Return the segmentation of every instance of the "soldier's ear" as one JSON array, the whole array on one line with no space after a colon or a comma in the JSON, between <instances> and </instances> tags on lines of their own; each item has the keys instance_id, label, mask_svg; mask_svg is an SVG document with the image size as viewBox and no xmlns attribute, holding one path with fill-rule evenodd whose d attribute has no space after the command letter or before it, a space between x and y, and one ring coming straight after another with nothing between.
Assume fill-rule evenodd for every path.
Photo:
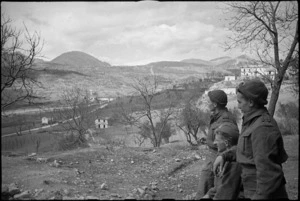
<instances>
[{"instance_id":1,"label":"soldier's ear","mask_svg":"<svg viewBox=\"0 0 300 201\"><path fill-rule=\"evenodd\" d=\"M228 140L224 140L224 142L227 148L228 146L229 148L229 144Z\"/></svg>"},{"instance_id":2,"label":"soldier's ear","mask_svg":"<svg viewBox=\"0 0 300 201\"><path fill-rule=\"evenodd\" d=\"M250 107L254 107L255 104L253 100L249 99L249 103Z\"/></svg>"},{"instance_id":3,"label":"soldier's ear","mask_svg":"<svg viewBox=\"0 0 300 201\"><path fill-rule=\"evenodd\" d=\"M213 102L213 106L216 108L217 107L217 103Z\"/></svg>"}]
</instances>

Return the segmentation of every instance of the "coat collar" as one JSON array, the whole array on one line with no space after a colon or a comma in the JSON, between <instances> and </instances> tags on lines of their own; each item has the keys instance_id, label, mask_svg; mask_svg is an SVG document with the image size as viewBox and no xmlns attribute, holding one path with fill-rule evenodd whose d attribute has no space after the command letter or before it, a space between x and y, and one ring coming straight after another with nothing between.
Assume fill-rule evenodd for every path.
<instances>
[{"instance_id":1,"label":"coat collar","mask_svg":"<svg viewBox=\"0 0 300 201\"><path fill-rule=\"evenodd\" d=\"M219 112L213 115L211 115L211 120L214 121L215 121L220 118L223 114L223 113L228 111L228 110L226 107L221 109L218 111Z\"/></svg>"},{"instance_id":2,"label":"coat collar","mask_svg":"<svg viewBox=\"0 0 300 201\"><path fill-rule=\"evenodd\" d=\"M257 109L245 114L244 115L242 119L243 119L243 125L250 121L256 117L261 116L262 114L267 112L268 114L268 110L264 107L264 108Z\"/></svg>"}]
</instances>

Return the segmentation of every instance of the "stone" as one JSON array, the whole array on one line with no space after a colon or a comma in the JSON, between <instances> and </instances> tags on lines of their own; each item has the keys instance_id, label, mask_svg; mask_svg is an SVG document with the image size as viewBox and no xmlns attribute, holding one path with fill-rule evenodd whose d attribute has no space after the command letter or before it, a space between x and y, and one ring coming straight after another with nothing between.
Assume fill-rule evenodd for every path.
<instances>
[{"instance_id":1,"label":"stone","mask_svg":"<svg viewBox=\"0 0 300 201\"><path fill-rule=\"evenodd\" d=\"M198 160L202 159L201 158L201 156L197 154L195 154L195 158Z\"/></svg>"},{"instance_id":2,"label":"stone","mask_svg":"<svg viewBox=\"0 0 300 201\"><path fill-rule=\"evenodd\" d=\"M55 167L60 167L60 164L56 161L58 160L54 160L53 165Z\"/></svg>"},{"instance_id":3,"label":"stone","mask_svg":"<svg viewBox=\"0 0 300 201\"><path fill-rule=\"evenodd\" d=\"M49 160L46 158L36 158L36 161L40 163L45 163Z\"/></svg>"},{"instance_id":4,"label":"stone","mask_svg":"<svg viewBox=\"0 0 300 201\"><path fill-rule=\"evenodd\" d=\"M70 196L70 191L68 189L64 189L63 192L64 194L68 196L69 194Z\"/></svg>"},{"instance_id":5,"label":"stone","mask_svg":"<svg viewBox=\"0 0 300 201\"><path fill-rule=\"evenodd\" d=\"M33 157L37 155L36 153L31 153L31 154L27 156L29 157Z\"/></svg>"},{"instance_id":6,"label":"stone","mask_svg":"<svg viewBox=\"0 0 300 201\"><path fill-rule=\"evenodd\" d=\"M42 192L45 190L42 188L40 189L35 189L35 196L37 196Z\"/></svg>"},{"instance_id":7,"label":"stone","mask_svg":"<svg viewBox=\"0 0 300 201\"><path fill-rule=\"evenodd\" d=\"M31 198L31 195L29 191L27 191L29 190L25 191L19 194L14 195L14 199L18 199Z\"/></svg>"},{"instance_id":8,"label":"stone","mask_svg":"<svg viewBox=\"0 0 300 201\"><path fill-rule=\"evenodd\" d=\"M119 197L119 195L114 193L109 196L113 197Z\"/></svg>"},{"instance_id":9,"label":"stone","mask_svg":"<svg viewBox=\"0 0 300 201\"><path fill-rule=\"evenodd\" d=\"M101 190L108 190L108 187L106 183L102 183L104 184L100 184L102 185L100 186Z\"/></svg>"},{"instance_id":10,"label":"stone","mask_svg":"<svg viewBox=\"0 0 300 201\"><path fill-rule=\"evenodd\" d=\"M88 196L84 199L89 200L99 200L99 198L95 196Z\"/></svg>"},{"instance_id":11,"label":"stone","mask_svg":"<svg viewBox=\"0 0 300 201\"><path fill-rule=\"evenodd\" d=\"M180 162L181 160L177 158L175 160L176 162Z\"/></svg>"},{"instance_id":12,"label":"stone","mask_svg":"<svg viewBox=\"0 0 300 201\"><path fill-rule=\"evenodd\" d=\"M141 197L142 196L146 193L145 192L143 189L139 188L137 189Z\"/></svg>"}]
</instances>

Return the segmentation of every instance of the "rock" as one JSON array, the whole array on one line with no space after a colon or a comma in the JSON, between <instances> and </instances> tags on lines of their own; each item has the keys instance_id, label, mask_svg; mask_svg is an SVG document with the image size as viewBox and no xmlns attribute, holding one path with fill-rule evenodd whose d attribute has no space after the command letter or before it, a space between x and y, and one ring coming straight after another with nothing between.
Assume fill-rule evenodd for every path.
<instances>
[{"instance_id":1,"label":"rock","mask_svg":"<svg viewBox=\"0 0 300 201\"><path fill-rule=\"evenodd\" d=\"M117 194L114 193L109 196L113 197L121 197Z\"/></svg>"},{"instance_id":2,"label":"rock","mask_svg":"<svg viewBox=\"0 0 300 201\"><path fill-rule=\"evenodd\" d=\"M99 198L95 196L88 196L84 199L87 200L99 200Z\"/></svg>"},{"instance_id":3,"label":"rock","mask_svg":"<svg viewBox=\"0 0 300 201\"><path fill-rule=\"evenodd\" d=\"M175 160L176 162L180 162L181 160L177 158Z\"/></svg>"},{"instance_id":4,"label":"rock","mask_svg":"<svg viewBox=\"0 0 300 201\"><path fill-rule=\"evenodd\" d=\"M108 190L108 187L106 183L102 183L104 184L100 184L102 185L100 186L101 190Z\"/></svg>"},{"instance_id":5,"label":"rock","mask_svg":"<svg viewBox=\"0 0 300 201\"><path fill-rule=\"evenodd\" d=\"M202 159L201 158L201 156L197 154L195 154L195 158L198 160Z\"/></svg>"},{"instance_id":6,"label":"rock","mask_svg":"<svg viewBox=\"0 0 300 201\"><path fill-rule=\"evenodd\" d=\"M45 190L41 188L42 189L35 189L35 190L34 193L35 191L35 196L37 196L42 192Z\"/></svg>"},{"instance_id":7,"label":"rock","mask_svg":"<svg viewBox=\"0 0 300 201\"><path fill-rule=\"evenodd\" d=\"M36 153L31 153L31 154L27 156L29 157L33 157L37 155Z\"/></svg>"},{"instance_id":8,"label":"rock","mask_svg":"<svg viewBox=\"0 0 300 201\"><path fill-rule=\"evenodd\" d=\"M145 192L143 189L139 188L137 189L140 195L140 196L144 196Z\"/></svg>"},{"instance_id":9,"label":"rock","mask_svg":"<svg viewBox=\"0 0 300 201\"><path fill-rule=\"evenodd\" d=\"M18 199L31 198L31 195L29 191L27 191L29 190L25 191L19 194L17 194L13 196L15 198L13 199Z\"/></svg>"},{"instance_id":10,"label":"rock","mask_svg":"<svg viewBox=\"0 0 300 201\"><path fill-rule=\"evenodd\" d=\"M133 162L135 161L131 161L131 164L135 163Z\"/></svg>"},{"instance_id":11,"label":"rock","mask_svg":"<svg viewBox=\"0 0 300 201\"><path fill-rule=\"evenodd\" d=\"M70 191L68 189L64 189L63 192L65 195L69 196L70 195Z\"/></svg>"},{"instance_id":12,"label":"rock","mask_svg":"<svg viewBox=\"0 0 300 201\"><path fill-rule=\"evenodd\" d=\"M45 163L49 160L46 158L36 158L36 161L40 163Z\"/></svg>"},{"instance_id":13,"label":"rock","mask_svg":"<svg viewBox=\"0 0 300 201\"><path fill-rule=\"evenodd\" d=\"M17 187L15 183L11 183L13 184L10 184L8 188L9 188L9 191L8 191L11 197L12 196L13 196L17 194L21 193L20 189Z\"/></svg>"},{"instance_id":14,"label":"rock","mask_svg":"<svg viewBox=\"0 0 300 201\"><path fill-rule=\"evenodd\" d=\"M60 167L60 165L57 160L54 160L53 165L55 167Z\"/></svg>"},{"instance_id":15,"label":"rock","mask_svg":"<svg viewBox=\"0 0 300 201\"><path fill-rule=\"evenodd\" d=\"M148 200L152 200L153 197L151 195L147 194L144 196L144 199Z\"/></svg>"}]
</instances>

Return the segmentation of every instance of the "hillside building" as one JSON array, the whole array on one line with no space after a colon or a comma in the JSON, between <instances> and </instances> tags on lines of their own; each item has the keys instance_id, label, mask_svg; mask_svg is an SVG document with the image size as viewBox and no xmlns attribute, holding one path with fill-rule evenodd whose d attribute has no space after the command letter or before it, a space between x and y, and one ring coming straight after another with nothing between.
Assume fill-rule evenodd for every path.
<instances>
[{"instance_id":1,"label":"hillside building","mask_svg":"<svg viewBox=\"0 0 300 201\"><path fill-rule=\"evenodd\" d=\"M224 81L231 81L236 80L236 78L233 74L233 76L225 76Z\"/></svg>"},{"instance_id":2,"label":"hillside building","mask_svg":"<svg viewBox=\"0 0 300 201\"><path fill-rule=\"evenodd\" d=\"M107 128L108 126L108 120L106 119L102 120L104 119L97 119L96 118L95 123L96 128Z\"/></svg>"},{"instance_id":3,"label":"hillside building","mask_svg":"<svg viewBox=\"0 0 300 201\"><path fill-rule=\"evenodd\" d=\"M241 68L241 78L244 79L250 79L258 77L266 77L264 76L271 78L273 80L275 77L276 70L275 68L261 65L250 65L242 67Z\"/></svg>"},{"instance_id":4,"label":"hillside building","mask_svg":"<svg viewBox=\"0 0 300 201\"><path fill-rule=\"evenodd\" d=\"M42 125L46 125L50 124L54 122L54 119L53 118L43 117L42 118Z\"/></svg>"}]
</instances>

